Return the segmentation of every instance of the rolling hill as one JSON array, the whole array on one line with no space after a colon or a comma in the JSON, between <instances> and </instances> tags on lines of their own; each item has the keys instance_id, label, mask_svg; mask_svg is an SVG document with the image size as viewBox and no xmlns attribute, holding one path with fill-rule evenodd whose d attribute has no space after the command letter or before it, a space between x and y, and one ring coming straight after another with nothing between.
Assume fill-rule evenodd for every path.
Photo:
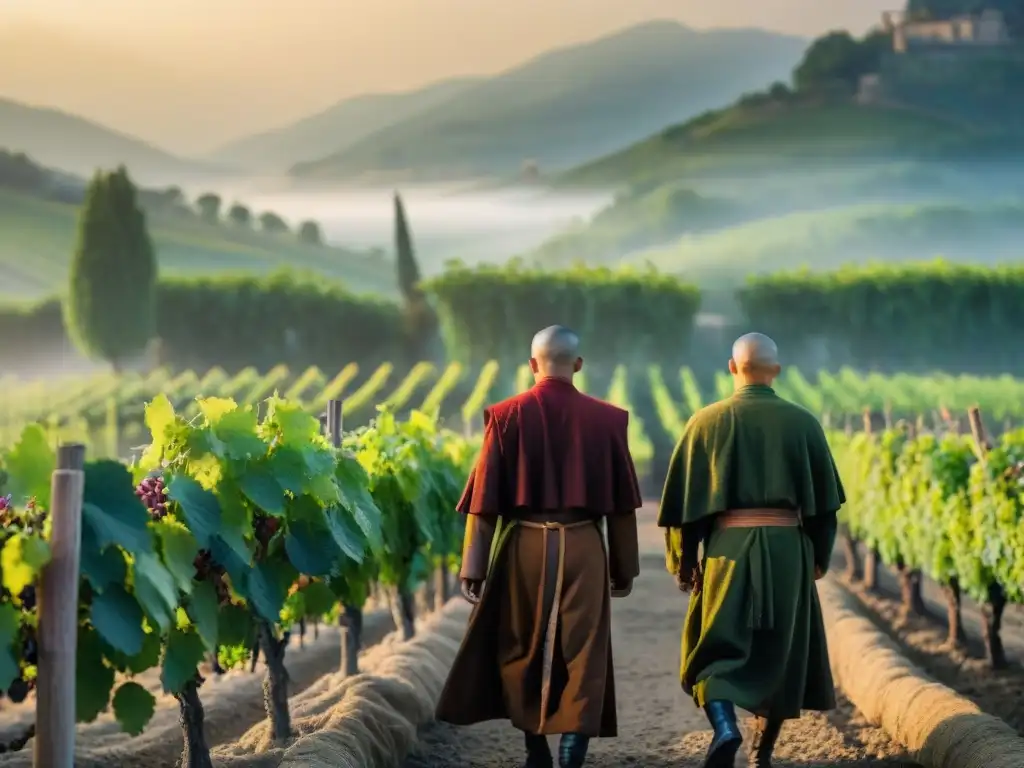
<instances>
[{"instance_id":1,"label":"rolling hill","mask_svg":"<svg viewBox=\"0 0 1024 768\"><path fill-rule=\"evenodd\" d=\"M214 168L177 157L141 140L88 120L55 109L36 107L0 98L0 147L28 154L41 163L76 175L89 176L99 167L110 168L123 164L129 168L134 178L146 182L166 184L212 173Z\"/></svg>"},{"instance_id":2,"label":"rolling hill","mask_svg":"<svg viewBox=\"0 0 1024 768\"><path fill-rule=\"evenodd\" d=\"M575 165L651 134L666 124L678 122L787 75L806 47L804 39L757 30L694 31L675 22L661 21L640 25L595 41L550 52L502 74L483 81L438 105L362 139L343 151L313 162L299 164L291 171L298 178L334 181L377 175L430 179L507 174L518 169L527 158L538 162L542 171Z\"/></svg>"},{"instance_id":3,"label":"rolling hill","mask_svg":"<svg viewBox=\"0 0 1024 768\"><path fill-rule=\"evenodd\" d=\"M861 105L851 102L791 101L784 99L741 104L707 113L685 123L674 125L640 142L566 172L555 181L562 186L599 187L668 182L685 175L775 172L802 163L833 163L939 156L963 149L980 149L987 137L975 127L933 115L902 109Z\"/></svg>"},{"instance_id":4,"label":"rolling hill","mask_svg":"<svg viewBox=\"0 0 1024 768\"><path fill-rule=\"evenodd\" d=\"M459 95L478 83L479 79L466 78L442 81L414 91L390 94L368 94L345 100L319 113L274 130L240 138L221 147L207 156L212 161L257 171L284 172L299 163L312 161L343 150L360 140L380 130L403 121Z\"/></svg>"},{"instance_id":5,"label":"rolling hill","mask_svg":"<svg viewBox=\"0 0 1024 768\"><path fill-rule=\"evenodd\" d=\"M297 271L308 270L340 280L354 291L392 295L396 291L391 263L379 257L338 248L303 245L292 235L275 236L227 224L209 224L194 216L149 211L147 217L162 275L189 276L230 272L267 273L286 267ZM40 298L64 291L70 259L76 242L79 207L8 189L0 189L0 298Z\"/></svg>"}]
</instances>

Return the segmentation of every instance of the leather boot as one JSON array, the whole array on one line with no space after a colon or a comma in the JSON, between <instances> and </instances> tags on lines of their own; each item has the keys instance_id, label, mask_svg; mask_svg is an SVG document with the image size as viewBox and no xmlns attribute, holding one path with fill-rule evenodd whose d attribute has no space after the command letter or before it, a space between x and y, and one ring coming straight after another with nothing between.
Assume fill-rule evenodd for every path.
<instances>
[{"instance_id":1,"label":"leather boot","mask_svg":"<svg viewBox=\"0 0 1024 768\"><path fill-rule=\"evenodd\" d=\"M582 768L586 760L590 738L576 733L567 733L562 736L559 747L559 768Z\"/></svg>"},{"instance_id":2,"label":"leather boot","mask_svg":"<svg viewBox=\"0 0 1024 768\"><path fill-rule=\"evenodd\" d=\"M775 745L780 734L783 723L782 720L767 719L758 717L752 737L748 764L749 768L771 768L771 760Z\"/></svg>"},{"instance_id":3,"label":"leather boot","mask_svg":"<svg viewBox=\"0 0 1024 768\"><path fill-rule=\"evenodd\" d=\"M547 740L544 735L525 733L525 740L527 755L527 759L522 768L553 768L553 760Z\"/></svg>"},{"instance_id":4,"label":"leather boot","mask_svg":"<svg viewBox=\"0 0 1024 768\"><path fill-rule=\"evenodd\" d=\"M735 756L743 740L742 735L736 721L734 705L730 702L721 700L707 702L704 708L714 732L712 741L703 764L703 768L732 768Z\"/></svg>"}]
</instances>

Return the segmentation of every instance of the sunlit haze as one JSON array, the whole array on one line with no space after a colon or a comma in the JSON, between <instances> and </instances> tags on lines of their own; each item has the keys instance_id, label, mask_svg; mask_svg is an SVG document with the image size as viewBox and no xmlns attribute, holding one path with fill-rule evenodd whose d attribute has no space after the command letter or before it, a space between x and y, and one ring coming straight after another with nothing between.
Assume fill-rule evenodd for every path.
<instances>
[{"instance_id":1,"label":"sunlit haze","mask_svg":"<svg viewBox=\"0 0 1024 768\"><path fill-rule=\"evenodd\" d=\"M0 96L63 109L97 120L183 153L201 152L240 135L280 125L359 93L407 89L450 76L495 73L552 48L591 39L646 20L669 17L694 27L756 27L810 36L835 28L866 29L892 4L884 0L638 0L371 0L201 0L4 0L0 5Z\"/></svg>"}]
</instances>

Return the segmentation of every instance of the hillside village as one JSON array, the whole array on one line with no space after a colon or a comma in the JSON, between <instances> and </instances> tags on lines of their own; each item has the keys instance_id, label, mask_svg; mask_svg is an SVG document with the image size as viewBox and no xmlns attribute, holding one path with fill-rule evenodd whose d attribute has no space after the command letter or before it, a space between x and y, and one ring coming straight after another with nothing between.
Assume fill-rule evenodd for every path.
<instances>
[{"instance_id":1,"label":"hillside village","mask_svg":"<svg viewBox=\"0 0 1024 768\"><path fill-rule=\"evenodd\" d=\"M891 40L891 48L880 57L878 70L861 76L856 100L862 104L885 104L906 106L973 120L1012 117L1019 119L1020 99L1009 98L1010 92L1024 82L1024 47L1018 45L1002 12L993 8L986 8L977 13L958 15L943 19L918 18L903 12L889 12L882 15L880 32Z\"/></svg>"}]
</instances>

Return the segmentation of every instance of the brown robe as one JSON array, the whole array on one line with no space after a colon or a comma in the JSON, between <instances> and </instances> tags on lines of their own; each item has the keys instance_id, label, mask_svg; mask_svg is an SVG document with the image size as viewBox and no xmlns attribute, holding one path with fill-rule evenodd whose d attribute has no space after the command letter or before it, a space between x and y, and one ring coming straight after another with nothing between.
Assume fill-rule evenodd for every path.
<instances>
[{"instance_id":1,"label":"brown robe","mask_svg":"<svg viewBox=\"0 0 1024 768\"><path fill-rule=\"evenodd\" d=\"M615 737L617 728L610 630L610 583L627 592L639 571L636 512L642 502L627 439L628 412L581 393L568 381L545 378L528 391L484 410L484 444L458 509L468 515L461 578L485 580L482 598L470 617L468 629L437 707L436 719L462 726L502 718L525 732L539 734L577 733L588 736Z\"/></svg>"}]
</instances>

